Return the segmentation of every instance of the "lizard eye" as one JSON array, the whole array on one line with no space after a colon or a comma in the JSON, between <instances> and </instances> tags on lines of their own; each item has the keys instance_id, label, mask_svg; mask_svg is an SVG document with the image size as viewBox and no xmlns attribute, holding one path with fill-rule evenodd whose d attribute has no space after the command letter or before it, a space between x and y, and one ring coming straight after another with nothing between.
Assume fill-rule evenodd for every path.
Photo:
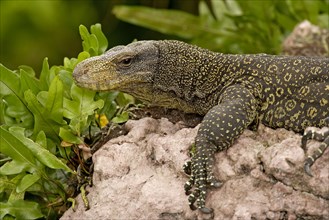
<instances>
[{"instance_id":1,"label":"lizard eye","mask_svg":"<svg viewBox=\"0 0 329 220\"><path fill-rule=\"evenodd\" d=\"M129 58L125 58L120 61L120 65L121 63L122 65L127 67L128 66L132 63L132 58L128 57Z\"/></svg>"}]
</instances>

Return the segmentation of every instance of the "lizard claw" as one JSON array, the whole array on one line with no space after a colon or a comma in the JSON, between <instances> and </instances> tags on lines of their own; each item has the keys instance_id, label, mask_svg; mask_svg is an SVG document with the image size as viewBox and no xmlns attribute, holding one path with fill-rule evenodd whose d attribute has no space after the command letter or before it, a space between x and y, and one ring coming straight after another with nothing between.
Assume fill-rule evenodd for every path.
<instances>
[{"instance_id":1,"label":"lizard claw","mask_svg":"<svg viewBox=\"0 0 329 220\"><path fill-rule=\"evenodd\" d=\"M200 208L200 210L202 213L209 214L213 213L213 209L212 208L202 207L204 208Z\"/></svg>"},{"instance_id":2,"label":"lizard claw","mask_svg":"<svg viewBox=\"0 0 329 220\"><path fill-rule=\"evenodd\" d=\"M208 178L207 183L210 184L208 185L212 187L217 188L221 187L222 183L223 182L218 181L217 179L213 178L212 179Z\"/></svg>"},{"instance_id":3,"label":"lizard claw","mask_svg":"<svg viewBox=\"0 0 329 220\"><path fill-rule=\"evenodd\" d=\"M312 159L311 158L309 158L305 161L304 168L305 173L311 177L313 177L313 175L310 167L311 167L312 162L308 161Z\"/></svg>"},{"instance_id":4,"label":"lizard claw","mask_svg":"<svg viewBox=\"0 0 329 220\"><path fill-rule=\"evenodd\" d=\"M183 166L183 171L184 169L185 174L190 175L191 175L191 161L186 161L188 162L185 162Z\"/></svg>"},{"instance_id":5,"label":"lizard claw","mask_svg":"<svg viewBox=\"0 0 329 220\"><path fill-rule=\"evenodd\" d=\"M213 182L211 186L213 186L213 187L217 188L221 187L222 183L218 181L214 183Z\"/></svg>"},{"instance_id":6,"label":"lizard claw","mask_svg":"<svg viewBox=\"0 0 329 220\"><path fill-rule=\"evenodd\" d=\"M208 208L204 207L199 210L202 212L202 213L210 215L210 217L206 219L204 218L202 218L206 220L210 220L214 219L214 210L212 208Z\"/></svg>"}]
</instances>

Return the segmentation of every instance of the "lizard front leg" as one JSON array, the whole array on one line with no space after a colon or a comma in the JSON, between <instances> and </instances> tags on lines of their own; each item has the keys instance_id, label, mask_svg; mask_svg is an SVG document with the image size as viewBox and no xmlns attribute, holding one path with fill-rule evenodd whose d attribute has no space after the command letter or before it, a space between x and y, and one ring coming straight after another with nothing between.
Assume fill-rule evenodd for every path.
<instances>
[{"instance_id":1,"label":"lizard front leg","mask_svg":"<svg viewBox=\"0 0 329 220\"><path fill-rule=\"evenodd\" d=\"M205 207L205 202L207 191L207 186L219 187L222 184L215 178L213 173L214 157L215 152L224 150L231 146L234 141L256 117L257 111L256 112L257 101L251 92L246 88L239 84L238 84L227 87L220 97L219 104L213 107L205 116L198 131L198 132L195 142L196 148L196 152L191 161L185 169L190 171L190 179L185 185L185 190L189 197L188 199L191 209L196 209L193 202L197 201L197 208L206 213L212 213L212 209ZM191 193L190 191L194 185L194 189Z\"/></svg>"}]
</instances>

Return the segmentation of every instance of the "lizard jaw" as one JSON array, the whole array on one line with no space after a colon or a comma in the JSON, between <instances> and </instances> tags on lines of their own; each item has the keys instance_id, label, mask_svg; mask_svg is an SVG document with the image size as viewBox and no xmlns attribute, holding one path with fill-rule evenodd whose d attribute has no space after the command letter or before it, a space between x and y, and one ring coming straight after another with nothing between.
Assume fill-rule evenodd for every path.
<instances>
[{"instance_id":1,"label":"lizard jaw","mask_svg":"<svg viewBox=\"0 0 329 220\"><path fill-rule=\"evenodd\" d=\"M115 65L108 66L105 68L99 68L92 62L85 62L83 61L76 66L73 72L73 77L76 84L80 87L87 88L91 90L100 91L108 91L115 90L119 91L128 92L133 89L140 86L145 86L149 81L147 76L151 74L148 72L135 72L134 76L128 75L118 74L115 69Z\"/></svg>"}]
</instances>

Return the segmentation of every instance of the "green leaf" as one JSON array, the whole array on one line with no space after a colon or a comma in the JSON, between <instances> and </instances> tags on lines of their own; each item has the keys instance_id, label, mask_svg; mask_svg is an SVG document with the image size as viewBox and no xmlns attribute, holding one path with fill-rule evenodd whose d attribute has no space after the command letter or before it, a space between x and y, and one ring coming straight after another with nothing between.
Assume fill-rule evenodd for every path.
<instances>
[{"instance_id":1,"label":"green leaf","mask_svg":"<svg viewBox=\"0 0 329 220\"><path fill-rule=\"evenodd\" d=\"M58 74L59 79L60 79L63 84L63 94L65 98L70 98L70 90L73 83L72 72L73 71L61 70L60 70Z\"/></svg>"},{"instance_id":2,"label":"green leaf","mask_svg":"<svg viewBox=\"0 0 329 220\"><path fill-rule=\"evenodd\" d=\"M19 125L28 128L32 128L33 124L33 117L31 113L27 107L23 94L20 88L20 80L19 75L0 64L1 78L1 90L0 98L2 95L2 101L4 108L4 120L7 125Z\"/></svg>"},{"instance_id":3,"label":"green leaf","mask_svg":"<svg viewBox=\"0 0 329 220\"><path fill-rule=\"evenodd\" d=\"M29 168L27 163L20 161L16 160L12 160L14 161L7 162L2 166L0 168L0 175L11 175L18 174L28 169Z\"/></svg>"},{"instance_id":4,"label":"green leaf","mask_svg":"<svg viewBox=\"0 0 329 220\"><path fill-rule=\"evenodd\" d=\"M13 134L9 131L5 130L3 126L0 127L1 141L1 152L10 157L14 160L25 163L30 168L35 167L36 162L33 155L29 149Z\"/></svg>"},{"instance_id":5,"label":"green leaf","mask_svg":"<svg viewBox=\"0 0 329 220\"><path fill-rule=\"evenodd\" d=\"M21 192L21 193L16 192L16 188L18 184L21 180L26 174L24 173L20 173L10 180L10 184L13 184L7 188L7 189L11 190L11 192L8 199L8 202L10 202L18 200L24 199L25 192ZM12 186L13 185L13 188Z\"/></svg>"},{"instance_id":6,"label":"green leaf","mask_svg":"<svg viewBox=\"0 0 329 220\"><path fill-rule=\"evenodd\" d=\"M21 88L21 93L25 93L23 92L27 90L27 89L31 89L31 91L35 94L37 94L40 90L40 84L39 80L36 79L35 76L32 75L27 72L23 69L21 69L20 72L20 76L21 84L20 82Z\"/></svg>"},{"instance_id":7,"label":"green leaf","mask_svg":"<svg viewBox=\"0 0 329 220\"><path fill-rule=\"evenodd\" d=\"M71 130L64 127L61 127L60 129L59 136L65 141L69 143L78 144L82 143L83 141L77 136L73 134Z\"/></svg>"},{"instance_id":8,"label":"green leaf","mask_svg":"<svg viewBox=\"0 0 329 220\"><path fill-rule=\"evenodd\" d=\"M8 214L12 216L16 217L16 219L35 219L40 218L44 216L41 212L41 210L38 203L22 200L18 200L14 201L5 203L1 202L0 205L0 217L2 220L4 216Z\"/></svg>"},{"instance_id":9,"label":"green leaf","mask_svg":"<svg viewBox=\"0 0 329 220\"><path fill-rule=\"evenodd\" d=\"M88 125L88 116L94 115L95 110L103 107L105 101L101 100L94 101L95 93L96 92L83 89L78 87L73 83L71 89L71 94L72 100L64 99L64 112L63 114L66 118L71 119L70 126L72 125L73 133L80 135L82 130L84 130Z\"/></svg>"},{"instance_id":10,"label":"green leaf","mask_svg":"<svg viewBox=\"0 0 329 220\"><path fill-rule=\"evenodd\" d=\"M117 97L119 93L120 92L114 91L116 92L104 92L98 93L98 95L103 101L104 99L104 104L103 108L99 111L99 114L105 114L108 120L109 120L113 117L117 110L117 105L115 101L114 101Z\"/></svg>"},{"instance_id":11,"label":"green leaf","mask_svg":"<svg viewBox=\"0 0 329 220\"><path fill-rule=\"evenodd\" d=\"M12 183L11 180L9 180L7 176L2 176L1 174L0 179L0 193L2 193L6 190L14 190L16 188L16 184Z\"/></svg>"},{"instance_id":12,"label":"green leaf","mask_svg":"<svg viewBox=\"0 0 329 220\"><path fill-rule=\"evenodd\" d=\"M124 21L154 30L167 34L173 34L183 38L189 39L205 34L221 34L218 30L211 28L211 26L205 24L202 19L197 16L184 12L176 10L159 9L155 9L147 7L139 6L115 6L112 11L116 17Z\"/></svg>"},{"instance_id":13,"label":"green leaf","mask_svg":"<svg viewBox=\"0 0 329 220\"><path fill-rule=\"evenodd\" d=\"M36 141L35 142L44 148L48 149L47 148L47 139L45 133L42 131L40 131L37 136L36 139Z\"/></svg>"},{"instance_id":14,"label":"green leaf","mask_svg":"<svg viewBox=\"0 0 329 220\"><path fill-rule=\"evenodd\" d=\"M11 191L9 196L7 202L12 202L17 200L24 199L25 192L21 192L21 193L16 192L16 188L18 184L23 178L25 175L25 173L21 173L17 175L16 176L9 180L8 179L4 181L5 187L8 191Z\"/></svg>"},{"instance_id":15,"label":"green leaf","mask_svg":"<svg viewBox=\"0 0 329 220\"><path fill-rule=\"evenodd\" d=\"M26 200L37 200L43 208L44 213L58 211L52 207L48 207L46 203L56 202L59 197L65 198L67 172L73 172L65 163L65 158L70 155L71 149L59 146L61 138L72 143L82 143L82 139L75 135L88 131L88 127L94 119L96 110L102 108L104 104L103 100L97 100L94 92L82 90L73 85L72 72L77 63L87 58L102 53L106 50L108 42L101 30L101 24L91 25L90 32L81 25L80 30L83 41L84 51L79 54L77 58L64 58L64 66L49 66L47 57L43 60L42 71L38 80L32 67L20 66L18 71L12 71L0 64L1 76L0 87L0 123L5 123L0 129L1 153L6 156L6 163L2 163L0 169L0 191L1 201L9 201L0 205L0 218L32 219L44 217L37 203L32 203ZM93 132L99 128L94 122L89 129ZM64 119L64 100L66 100L66 115L73 116ZM26 190L36 196L25 196ZM57 158L58 153L62 156Z\"/></svg>"},{"instance_id":16,"label":"green leaf","mask_svg":"<svg viewBox=\"0 0 329 220\"><path fill-rule=\"evenodd\" d=\"M81 61L86 59L90 57L90 54L88 52L84 51L82 52L80 52L78 56L78 62L82 62Z\"/></svg>"},{"instance_id":17,"label":"green leaf","mask_svg":"<svg viewBox=\"0 0 329 220\"><path fill-rule=\"evenodd\" d=\"M27 146L34 156L36 158L43 164L48 167L54 169L62 169L68 172L74 172L54 155L44 148L37 143L28 138L23 135L21 131L24 129L22 128L16 127L12 127L10 130L17 138L22 143L26 146Z\"/></svg>"},{"instance_id":18,"label":"green leaf","mask_svg":"<svg viewBox=\"0 0 329 220\"><path fill-rule=\"evenodd\" d=\"M39 174L38 173L34 173L32 174L26 174L22 179L20 183L18 184L16 189L17 193L20 193L26 191L26 189L27 189L35 183L41 178Z\"/></svg>"},{"instance_id":19,"label":"green leaf","mask_svg":"<svg viewBox=\"0 0 329 220\"><path fill-rule=\"evenodd\" d=\"M43 61L42 70L40 74L40 90L46 91L47 90L48 90L50 82L50 71L48 62L48 58L45 58Z\"/></svg>"},{"instance_id":20,"label":"green leaf","mask_svg":"<svg viewBox=\"0 0 329 220\"><path fill-rule=\"evenodd\" d=\"M89 46L89 50L87 52L92 56L96 56L98 53L98 49L99 47L97 39L95 35L91 34L92 35L89 35L88 39L88 43L85 43L89 45L85 47L87 47L88 48Z\"/></svg>"},{"instance_id":21,"label":"green leaf","mask_svg":"<svg viewBox=\"0 0 329 220\"><path fill-rule=\"evenodd\" d=\"M126 111L125 110L122 114L118 115L111 120L113 123L122 123L126 122L129 118L129 113Z\"/></svg>"},{"instance_id":22,"label":"green leaf","mask_svg":"<svg viewBox=\"0 0 329 220\"><path fill-rule=\"evenodd\" d=\"M134 103L134 99L131 95L120 92L117 96L116 99L115 99L119 106L122 107L126 106L126 105Z\"/></svg>"},{"instance_id":23,"label":"green leaf","mask_svg":"<svg viewBox=\"0 0 329 220\"><path fill-rule=\"evenodd\" d=\"M10 94L3 97L4 105L4 119L6 124L10 126L14 126L15 125L27 128L33 128L34 123L33 119L34 120L33 116L27 107L19 98L19 97L14 94Z\"/></svg>"},{"instance_id":24,"label":"green leaf","mask_svg":"<svg viewBox=\"0 0 329 220\"><path fill-rule=\"evenodd\" d=\"M63 85L58 76L56 76L52 81L50 85L47 100L45 107L48 111L50 114L52 119L60 124L64 124L63 117Z\"/></svg>"},{"instance_id":25,"label":"green leaf","mask_svg":"<svg viewBox=\"0 0 329 220\"><path fill-rule=\"evenodd\" d=\"M28 89L25 93L25 100L27 101L29 109L33 112L34 116L35 123L34 124L34 134L37 135L40 131L44 131L48 137L54 140L55 141L59 142L58 134L60 126L64 124L64 121L63 123L59 123L53 120L52 115L49 111L49 110L44 107L46 106L41 105L34 94L29 90Z\"/></svg>"},{"instance_id":26,"label":"green leaf","mask_svg":"<svg viewBox=\"0 0 329 220\"><path fill-rule=\"evenodd\" d=\"M32 67L25 65L20 65L19 68L20 70L24 70L25 73L32 77L35 77L35 72Z\"/></svg>"},{"instance_id":27,"label":"green leaf","mask_svg":"<svg viewBox=\"0 0 329 220\"><path fill-rule=\"evenodd\" d=\"M104 100L100 100L94 101L95 92L93 91L86 90L78 87L74 84L73 83L71 90L71 95L74 102L78 103L78 106L74 106L74 109L70 109L70 112L75 111L73 114L74 116L79 115L92 115L96 109L101 108L102 108L104 104Z\"/></svg>"},{"instance_id":28,"label":"green leaf","mask_svg":"<svg viewBox=\"0 0 329 220\"><path fill-rule=\"evenodd\" d=\"M23 93L20 90L20 82L19 75L3 66L0 62L0 71L1 81L11 92L13 94L18 97L18 98L22 103L24 99Z\"/></svg>"},{"instance_id":29,"label":"green leaf","mask_svg":"<svg viewBox=\"0 0 329 220\"><path fill-rule=\"evenodd\" d=\"M96 25L92 25L90 29L92 34L94 34L96 36L98 43L98 53L97 55L103 54L106 50L108 46L108 42L106 37L102 31L101 28L101 24L94 24Z\"/></svg>"},{"instance_id":30,"label":"green leaf","mask_svg":"<svg viewBox=\"0 0 329 220\"><path fill-rule=\"evenodd\" d=\"M98 53L98 47L99 47L97 39L95 35L94 34L90 34L88 30L85 26L81 25L79 27L79 32L83 41L83 43L82 41L83 50L87 52L92 56L96 56Z\"/></svg>"}]
</instances>

